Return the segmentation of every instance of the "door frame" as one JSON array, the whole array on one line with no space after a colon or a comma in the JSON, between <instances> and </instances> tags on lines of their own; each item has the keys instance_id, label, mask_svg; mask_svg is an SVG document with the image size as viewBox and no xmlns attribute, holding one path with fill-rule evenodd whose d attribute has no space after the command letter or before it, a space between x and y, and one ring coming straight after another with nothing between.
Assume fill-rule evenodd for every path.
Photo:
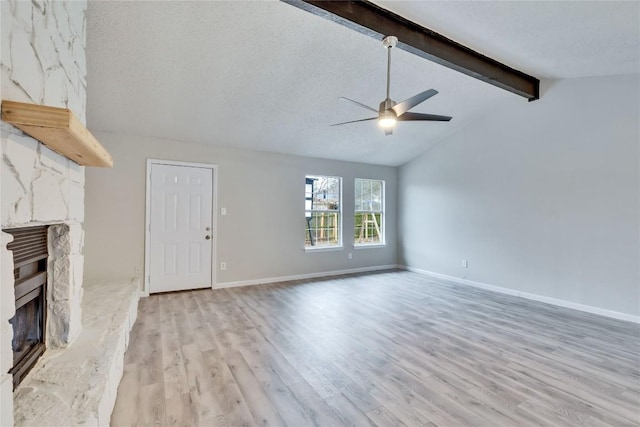
<instances>
[{"instance_id":1,"label":"door frame","mask_svg":"<svg viewBox=\"0 0 640 427\"><path fill-rule=\"evenodd\" d=\"M181 166L211 169L213 182L212 209L212 238L211 281L212 279L211 288L215 288L216 283L217 247L218 237L217 220L217 202L218 186L217 165L212 164L154 159L147 158L146 163L146 178L145 201L145 239L144 262L143 285L142 296L149 296L150 292L150 239L151 199L151 175L152 165L160 165Z\"/></svg>"}]
</instances>

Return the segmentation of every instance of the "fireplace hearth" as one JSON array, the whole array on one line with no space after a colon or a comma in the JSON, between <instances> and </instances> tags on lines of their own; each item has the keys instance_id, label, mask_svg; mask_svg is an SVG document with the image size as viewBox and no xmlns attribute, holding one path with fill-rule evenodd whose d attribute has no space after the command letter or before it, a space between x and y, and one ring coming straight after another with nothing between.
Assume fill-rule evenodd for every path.
<instances>
[{"instance_id":1,"label":"fireplace hearth","mask_svg":"<svg viewBox=\"0 0 640 427\"><path fill-rule=\"evenodd\" d=\"M13 327L13 338L12 342L13 358L13 366L9 372L13 375L13 384L14 390L25 377L45 350L47 301L46 302L47 287L48 241L47 242L48 226L38 226L3 230L14 237L14 241L6 246L13 252L14 268L15 315L10 321Z\"/></svg>"}]
</instances>

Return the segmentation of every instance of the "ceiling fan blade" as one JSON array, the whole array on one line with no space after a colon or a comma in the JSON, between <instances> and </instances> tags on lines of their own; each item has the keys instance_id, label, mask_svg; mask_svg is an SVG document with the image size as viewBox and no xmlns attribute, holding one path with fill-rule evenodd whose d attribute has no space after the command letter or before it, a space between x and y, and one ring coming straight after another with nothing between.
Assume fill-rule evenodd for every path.
<instances>
[{"instance_id":1,"label":"ceiling fan blade","mask_svg":"<svg viewBox=\"0 0 640 427\"><path fill-rule=\"evenodd\" d=\"M333 124L330 126L337 126L347 124L360 122L373 120L377 120L378 118L379 117L375 117L371 118L368 118L357 120Z\"/></svg>"},{"instance_id":2,"label":"ceiling fan blade","mask_svg":"<svg viewBox=\"0 0 640 427\"><path fill-rule=\"evenodd\" d=\"M365 109L378 113L378 110L375 109L371 107L365 105L361 103L351 99L344 97L339 97L339 100L347 101L359 106Z\"/></svg>"},{"instance_id":3,"label":"ceiling fan blade","mask_svg":"<svg viewBox=\"0 0 640 427\"><path fill-rule=\"evenodd\" d=\"M447 116L429 114L415 113L407 112L397 118L398 121L450 121L453 117Z\"/></svg>"},{"instance_id":4,"label":"ceiling fan blade","mask_svg":"<svg viewBox=\"0 0 640 427\"><path fill-rule=\"evenodd\" d=\"M392 107L393 110L396 114L399 117L404 114L412 108L439 93L434 89L430 89L428 90L413 96Z\"/></svg>"}]
</instances>

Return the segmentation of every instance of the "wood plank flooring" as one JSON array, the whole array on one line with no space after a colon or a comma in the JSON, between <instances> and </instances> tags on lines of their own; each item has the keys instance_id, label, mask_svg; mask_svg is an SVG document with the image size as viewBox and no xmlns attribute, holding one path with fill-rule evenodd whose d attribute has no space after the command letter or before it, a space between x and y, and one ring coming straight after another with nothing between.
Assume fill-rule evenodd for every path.
<instances>
[{"instance_id":1,"label":"wood plank flooring","mask_svg":"<svg viewBox=\"0 0 640 427\"><path fill-rule=\"evenodd\" d=\"M174 426L468 426L640 426L640 329L638 325L477 289L438 282L408 271L377 273L218 290L203 290L157 295L140 300L139 314L125 359L125 368L111 422L113 426L153 425Z\"/></svg>"}]
</instances>

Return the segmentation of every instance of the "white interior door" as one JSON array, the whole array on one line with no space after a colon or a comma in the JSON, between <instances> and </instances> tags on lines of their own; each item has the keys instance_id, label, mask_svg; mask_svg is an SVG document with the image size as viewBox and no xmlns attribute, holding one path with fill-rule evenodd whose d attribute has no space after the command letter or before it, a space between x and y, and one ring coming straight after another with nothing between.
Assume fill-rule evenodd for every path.
<instances>
[{"instance_id":1,"label":"white interior door","mask_svg":"<svg viewBox=\"0 0 640 427\"><path fill-rule=\"evenodd\" d=\"M149 289L151 293L212 287L212 252L213 248L212 227L213 169L198 167L157 164L151 164L149 232Z\"/></svg>"}]
</instances>

